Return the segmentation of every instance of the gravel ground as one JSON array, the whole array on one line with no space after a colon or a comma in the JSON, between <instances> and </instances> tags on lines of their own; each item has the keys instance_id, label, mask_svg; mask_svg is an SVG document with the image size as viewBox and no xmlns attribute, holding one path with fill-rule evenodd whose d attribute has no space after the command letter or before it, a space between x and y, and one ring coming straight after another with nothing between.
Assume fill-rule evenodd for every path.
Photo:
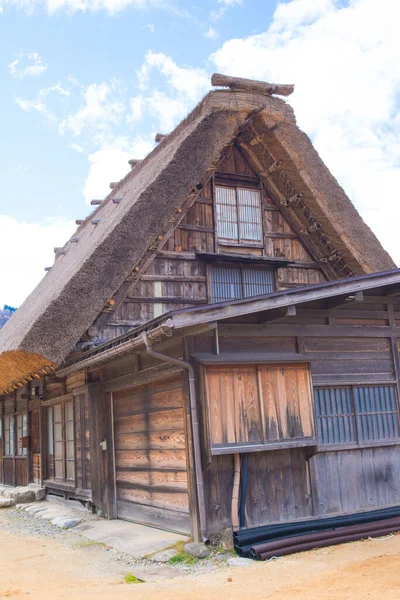
<instances>
[{"instance_id":1,"label":"gravel ground","mask_svg":"<svg viewBox=\"0 0 400 600\"><path fill-rule=\"evenodd\" d=\"M0 528L14 535L32 537L51 538L58 543L70 548L85 549L90 557L96 561L110 572L116 575L123 575L131 571L137 576L147 581L158 581L184 575L203 575L209 572L227 567L227 559L231 554L214 552L209 558L200 560L195 565L188 565L179 563L173 565L143 560L134 559L129 555L118 551L113 548L89 540L71 530L62 530L44 519L36 517L23 510L12 508L2 510L0 514ZM85 511L71 509L70 513L79 516L83 521L100 520L97 516Z\"/></svg>"}]
</instances>

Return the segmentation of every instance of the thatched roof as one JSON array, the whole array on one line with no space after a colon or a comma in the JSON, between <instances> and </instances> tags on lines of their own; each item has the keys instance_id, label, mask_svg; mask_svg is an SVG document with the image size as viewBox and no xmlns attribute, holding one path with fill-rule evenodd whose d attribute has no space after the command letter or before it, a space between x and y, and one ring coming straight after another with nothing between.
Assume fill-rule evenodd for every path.
<instances>
[{"instance_id":1,"label":"thatched roof","mask_svg":"<svg viewBox=\"0 0 400 600\"><path fill-rule=\"evenodd\" d=\"M286 172L266 174L279 197L280 190L294 189L303 196L308 207L325 230L332 246L339 251L350 275L390 269L395 265L315 152L308 137L297 128L292 108L282 100L272 95L279 87L267 83L269 92L241 89L240 80L235 79L234 89L211 91L196 107L190 115L120 182L114 187L108 197L80 227L63 249L66 253L58 254L54 265L37 287L0 332L0 393L11 384L46 367L60 364L120 287L134 267L171 226L171 220L195 187L211 176L223 149L239 134L245 151L258 169L265 170L268 166L264 160L280 159ZM19 352L18 361L10 361L10 351ZM292 218L302 230L297 212ZM264 152L267 139L269 153ZM248 141L251 134L256 143Z\"/></svg>"}]
</instances>

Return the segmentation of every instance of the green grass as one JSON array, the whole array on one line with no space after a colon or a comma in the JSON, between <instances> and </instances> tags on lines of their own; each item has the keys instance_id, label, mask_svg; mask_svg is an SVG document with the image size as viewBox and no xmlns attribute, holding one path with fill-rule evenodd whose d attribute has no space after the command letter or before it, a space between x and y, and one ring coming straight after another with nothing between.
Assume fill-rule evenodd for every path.
<instances>
[{"instance_id":1,"label":"green grass","mask_svg":"<svg viewBox=\"0 0 400 600\"><path fill-rule=\"evenodd\" d=\"M196 564L199 560L199 559L195 557L184 552L181 553L176 555L169 559L168 563L171 565L180 564L186 564L184 565L192 566Z\"/></svg>"},{"instance_id":2,"label":"green grass","mask_svg":"<svg viewBox=\"0 0 400 600\"><path fill-rule=\"evenodd\" d=\"M191 566L195 565L199 560L199 559L191 555L187 554L184 550L185 541L180 541L175 544L169 547L175 550L178 553L170 559L169 558L168 564L173 565L178 564L182 564L186 565Z\"/></svg>"},{"instance_id":3,"label":"green grass","mask_svg":"<svg viewBox=\"0 0 400 600\"><path fill-rule=\"evenodd\" d=\"M137 577L132 573L129 573L125 575L124 578L125 583L130 584L134 584L145 583L145 581Z\"/></svg>"}]
</instances>

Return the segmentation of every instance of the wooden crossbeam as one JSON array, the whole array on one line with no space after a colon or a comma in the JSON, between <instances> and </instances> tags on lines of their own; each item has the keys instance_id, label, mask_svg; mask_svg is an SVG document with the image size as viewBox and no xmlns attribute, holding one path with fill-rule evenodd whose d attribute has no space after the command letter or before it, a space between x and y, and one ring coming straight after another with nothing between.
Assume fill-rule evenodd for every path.
<instances>
[{"instance_id":1,"label":"wooden crossbeam","mask_svg":"<svg viewBox=\"0 0 400 600\"><path fill-rule=\"evenodd\" d=\"M327 309L332 309L351 304L363 302L364 300L364 295L362 291L356 291L354 294L336 297L331 299L326 302Z\"/></svg>"}]
</instances>

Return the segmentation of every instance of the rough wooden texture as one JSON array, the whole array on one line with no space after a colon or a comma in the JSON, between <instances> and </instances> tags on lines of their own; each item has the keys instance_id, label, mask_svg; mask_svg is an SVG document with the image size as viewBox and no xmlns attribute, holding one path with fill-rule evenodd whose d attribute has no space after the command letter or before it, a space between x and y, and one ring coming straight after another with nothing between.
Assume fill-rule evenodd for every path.
<instances>
[{"instance_id":1,"label":"rough wooden texture","mask_svg":"<svg viewBox=\"0 0 400 600\"><path fill-rule=\"evenodd\" d=\"M312 516L312 503L305 449L259 452L249 455L249 462L248 471L249 475L246 508L246 523L248 527L294 520L294 519ZM232 495L233 473L233 456L214 456L211 463L204 471L205 481L208 534L218 532L231 525L231 517L230 510Z\"/></svg>"},{"instance_id":2,"label":"rough wooden texture","mask_svg":"<svg viewBox=\"0 0 400 600\"><path fill-rule=\"evenodd\" d=\"M260 184L257 172L251 167L237 145L226 147L217 168L216 180L222 185L240 185L261 190L262 203L263 247L255 249L248 245L225 245L219 242L216 232L215 209L213 202L215 181L211 180L204 186L195 202L187 211L171 235L163 241L163 249L142 274L138 275L133 271L127 279L125 297L110 314L101 334L101 339L109 339L122 334L130 328L166 312L190 306L194 303L205 304L212 301L210 286L210 268L201 253L251 255L296 261L296 266L278 268L276 275L276 289L284 289L291 286L317 283L325 280L324 275L276 206Z\"/></svg>"},{"instance_id":3,"label":"rough wooden texture","mask_svg":"<svg viewBox=\"0 0 400 600\"><path fill-rule=\"evenodd\" d=\"M351 512L355 511L399 504L400 500L400 469L399 464L400 446L358 449L336 452L328 452L316 455L310 461L311 478L314 494L313 501L315 516L333 513Z\"/></svg>"},{"instance_id":4,"label":"rough wooden texture","mask_svg":"<svg viewBox=\"0 0 400 600\"><path fill-rule=\"evenodd\" d=\"M292 94L294 90L294 85L290 84L273 84L261 81L229 76L223 74L215 73L211 77L211 82L213 86L229 87L231 89L240 89L254 91L267 94L268 95L276 94L277 95L288 96Z\"/></svg>"},{"instance_id":5,"label":"rough wooden texture","mask_svg":"<svg viewBox=\"0 0 400 600\"><path fill-rule=\"evenodd\" d=\"M139 521L173 530L186 532L190 531L185 435L183 389L181 376L114 393L114 434L117 510L118 516L130 520Z\"/></svg>"},{"instance_id":6,"label":"rough wooden texture","mask_svg":"<svg viewBox=\"0 0 400 600\"><path fill-rule=\"evenodd\" d=\"M209 425L212 448L231 447L235 452L235 445L248 445L247 451L251 451L251 444L259 446L270 442L299 440L299 444L314 439L314 432L311 385L308 365L287 365L247 366L232 365L227 367L206 367L206 388Z\"/></svg>"}]
</instances>

